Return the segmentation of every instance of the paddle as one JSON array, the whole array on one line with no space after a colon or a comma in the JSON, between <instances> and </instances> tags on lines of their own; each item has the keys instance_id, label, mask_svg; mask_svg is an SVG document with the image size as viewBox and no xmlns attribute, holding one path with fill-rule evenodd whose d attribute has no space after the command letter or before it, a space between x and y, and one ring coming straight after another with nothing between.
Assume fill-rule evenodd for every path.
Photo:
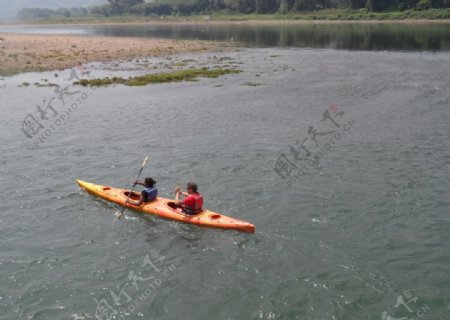
<instances>
[{"instance_id":1,"label":"paddle","mask_svg":"<svg viewBox=\"0 0 450 320\"><path fill-rule=\"evenodd\" d=\"M126 203L130 197L136 185L136 183L139 179L140 175L143 170L144 166L145 166L148 159L148 156L146 156L139 171L136 181L133 185L132 189L131 190L128 194L127 198L121 211L122 212L117 211L116 214L115 214L118 220L122 218L124 211L126 207Z\"/></svg>"},{"instance_id":2,"label":"paddle","mask_svg":"<svg viewBox=\"0 0 450 320\"><path fill-rule=\"evenodd\" d=\"M180 190L176 191L174 191L180 188L180 184L177 184L176 188L175 188L173 193L174 193L175 198L175 202L176 204L179 200Z\"/></svg>"}]
</instances>

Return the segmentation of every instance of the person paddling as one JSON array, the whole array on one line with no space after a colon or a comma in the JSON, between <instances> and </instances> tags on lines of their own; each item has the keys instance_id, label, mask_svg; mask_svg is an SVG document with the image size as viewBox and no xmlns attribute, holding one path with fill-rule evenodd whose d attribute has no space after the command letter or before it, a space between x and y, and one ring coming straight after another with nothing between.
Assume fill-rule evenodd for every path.
<instances>
[{"instance_id":1,"label":"person paddling","mask_svg":"<svg viewBox=\"0 0 450 320\"><path fill-rule=\"evenodd\" d=\"M203 199L202 195L198 191L198 186L194 183L191 182L187 184L187 193L181 191L179 185L175 189L175 205L183 207L183 213L190 215L195 215L201 212L203 204ZM184 196L185 198L184 200L180 201L180 196Z\"/></svg>"},{"instance_id":2,"label":"person paddling","mask_svg":"<svg viewBox=\"0 0 450 320\"><path fill-rule=\"evenodd\" d=\"M139 201L135 201L128 198L127 202L137 206L139 206L143 203L154 201L156 199L158 191L156 187L153 186L156 184L156 181L149 177L145 178L144 182L135 181L135 185L141 185L145 187L142 191L140 197Z\"/></svg>"}]
</instances>

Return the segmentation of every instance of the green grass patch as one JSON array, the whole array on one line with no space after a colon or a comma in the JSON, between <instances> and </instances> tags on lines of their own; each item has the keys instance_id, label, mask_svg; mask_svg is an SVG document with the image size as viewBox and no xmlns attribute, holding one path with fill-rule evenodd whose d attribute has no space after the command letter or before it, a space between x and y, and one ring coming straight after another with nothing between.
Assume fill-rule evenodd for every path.
<instances>
[{"instance_id":1,"label":"green grass patch","mask_svg":"<svg viewBox=\"0 0 450 320\"><path fill-rule=\"evenodd\" d=\"M37 87L55 87L59 86L57 84L49 83L44 84L37 82L36 82L33 84Z\"/></svg>"},{"instance_id":2,"label":"green grass patch","mask_svg":"<svg viewBox=\"0 0 450 320\"><path fill-rule=\"evenodd\" d=\"M84 86L105 86L113 84L122 84L130 86L143 86L152 83L161 83L187 81L194 81L199 77L212 78L216 78L223 75L242 72L236 69L223 69L217 68L215 69L201 68L199 69L189 69L166 73L148 74L143 76L131 77L127 79L121 78L120 77L91 79L83 79L73 83Z\"/></svg>"},{"instance_id":3,"label":"green grass patch","mask_svg":"<svg viewBox=\"0 0 450 320\"><path fill-rule=\"evenodd\" d=\"M261 84L263 83L251 82L246 82L241 85L244 85L255 87L263 85Z\"/></svg>"}]
</instances>

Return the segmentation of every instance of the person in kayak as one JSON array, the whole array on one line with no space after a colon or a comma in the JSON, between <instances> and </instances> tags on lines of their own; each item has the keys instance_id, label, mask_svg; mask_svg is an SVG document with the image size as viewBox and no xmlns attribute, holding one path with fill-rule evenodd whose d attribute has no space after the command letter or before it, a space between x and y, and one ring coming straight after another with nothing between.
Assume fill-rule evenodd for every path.
<instances>
[{"instance_id":1,"label":"person in kayak","mask_svg":"<svg viewBox=\"0 0 450 320\"><path fill-rule=\"evenodd\" d=\"M156 181L149 177L145 178L144 182L135 181L135 185L141 185L145 187L142 191L140 197L139 201L135 201L133 200L128 198L127 202L137 206L139 206L143 203L154 201L156 199L158 191L156 187L155 188Z\"/></svg>"},{"instance_id":2,"label":"person in kayak","mask_svg":"<svg viewBox=\"0 0 450 320\"><path fill-rule=\"evenodd\" d=\"M203 199L202 195L198 191L198 186L194 183L187 183L187 193L181 191L179 186L175 188L175 205L182 207L184 213L188 215L195 215L201 212L203 204ZM180 201L180 196L184 196L185 198L184 200Z\"/></svg>"}]
</instances>

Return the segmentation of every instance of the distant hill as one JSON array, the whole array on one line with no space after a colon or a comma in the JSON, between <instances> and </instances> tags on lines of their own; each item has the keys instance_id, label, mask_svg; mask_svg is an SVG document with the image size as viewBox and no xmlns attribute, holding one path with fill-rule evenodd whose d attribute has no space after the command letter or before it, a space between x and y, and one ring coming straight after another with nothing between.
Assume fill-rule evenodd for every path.
<instances>
[{"instance_id":1,"label":"distant hill","mask_svg":"<svg viewBox=\"0 0 450 320\"><path fill-rule=\"evenodd\" d=\"M9 0L0 0L0 21L8 21L15 20L17 12L21 9L26 7L30 8L34 8L38 7L43 8L56 9L62 7L68 8L73 7L87 7L107 3L107 0L17 0L13 1Z\"/></svg>"}]
</instances>

